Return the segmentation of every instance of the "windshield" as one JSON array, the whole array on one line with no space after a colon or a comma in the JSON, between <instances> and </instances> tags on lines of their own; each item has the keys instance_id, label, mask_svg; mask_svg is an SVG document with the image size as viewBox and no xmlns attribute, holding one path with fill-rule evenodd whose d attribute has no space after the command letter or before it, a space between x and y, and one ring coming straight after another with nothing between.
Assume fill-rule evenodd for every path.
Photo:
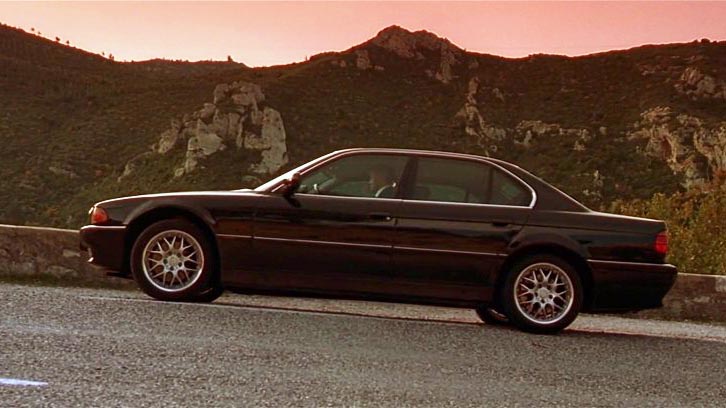
<instances>
[{"instance_id":1,"label":"windshield","mask_svg":"<svg viewBox=\"0 0 726 408\"><path fill-rule=\"evenodd\" d=\"M333 152L326 155L320 157L309 162L305 163L282 174L259 186L254 189L254 191L262 192L263 191L270 191L273 187L277 185L283 181L291 177L294 173L298 172L302 172L306 169L331 157L340 152Z\"/></svg>"}]
</instances>

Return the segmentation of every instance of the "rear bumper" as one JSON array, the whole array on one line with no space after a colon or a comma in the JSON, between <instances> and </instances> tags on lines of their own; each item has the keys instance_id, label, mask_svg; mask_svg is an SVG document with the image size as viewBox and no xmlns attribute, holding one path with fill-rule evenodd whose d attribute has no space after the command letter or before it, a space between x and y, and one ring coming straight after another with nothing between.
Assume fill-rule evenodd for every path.
<instances>
[{"instance_id":1,"label":"rear bumper","mask_svg":"<svg viewBox=\"0 0 726 408\"><path fill-rule=\"evenodd\" d=\"M606 261L591 260L587 262L592 270L593 290L589 311L630 311L662 307L662 299L674 285L677 275L677 268L669 264L658 264Z\"/></svg>"},{"instance_id":2,"label":"rear bumper","mask_svg":"<svg viewBox=\"0 0 726 408\"><path fill-rule=\"evenodd\" d=\"M125 246L126 226L103 226L89 225L81 228L80 233L80 249L89 251L89 263L108 269L121 272L125 269L125 254L126 250Z\"/></svg>"}]
</instances>

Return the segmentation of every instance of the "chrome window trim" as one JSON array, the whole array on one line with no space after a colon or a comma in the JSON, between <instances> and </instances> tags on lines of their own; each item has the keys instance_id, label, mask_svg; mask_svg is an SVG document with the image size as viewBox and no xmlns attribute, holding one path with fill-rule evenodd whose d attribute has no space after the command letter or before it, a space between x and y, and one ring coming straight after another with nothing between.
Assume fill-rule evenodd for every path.
<instances>
[{"instance_id":1,"label":"chrome window trim","mask_svg":"<svg viewBox=\"0 0 726 408\"><path fill-rule=\"evenodd\" d=\"M295 193L295 195L300 195L308 197L332 198L352 199L365 200L373 200L380 201L378 200L393 201L404 201L403 199L397 198L372 197L345 196L319 194L299 193Z\"/></svg>"},{"instance_id":2,"label":"chrome window trim","mask_svg":"<svg viewBox=\"0 0 726 408\"><path fill-rule=\"evenodd\" d=\"M409 203L409 202L414 203L437 204L452 205L467 206L490 207L494 208L513 209L532 209L532 206L521 206L503 205L495 204L473 203L452 202L442 201L419 200L409 199L403 199L404 202Z\"/></svg>"},{"instance_id":3,"label":"chrome window trim","mask_svg":"<svg viewBox=\"0 0 726 408\"><path fill-rule=\"evenodd\" d=\"M335 198L365 200L376 200L397 201L407 203L409 202L414 203L439 204L450 205L471 206L500 208L509 209L515 208L520 209L531 209L531 206L523 206L501 205L495 204L473 203L452 202L440 201L420 200L396 198L359 197L355 196L320 195L316 194L301 193L297 193L294 195L300 195L308 197ZM394 218L400 218L395 216L394 216Z\"/></svg>"},{"instance_id":4,"label":"chrome window trim","mask_svg":"<svg viewBox=\"0 0 726 408\"><path fill-rule=\"evenodd\" d=\"M533 209L537 201L537 193L532 187L518 176L498 164L483 157L464 154L440 152L414 151L408 152L404 151L348 150L343 150L338 154L332 153L326 158L300 173L302 176L322 166L331 161L349 156L366 154L371 155L395 155L404 156L409 158L416 157L427 157L456 160L485 163L498 169L513 178L529 190L532 196L531 203L527 206L522 206L480 203L463 203L440 201L418 200L399 198L388 198L366 197L323 195L300 193L295 193L307 196L334 197L341 198L364 199L405 201L439 204L471 205L478 206L500 208L524 208ZM281 183L270 188L269 192L276 192L282 185Z\"/></svg>"}]
</instances>

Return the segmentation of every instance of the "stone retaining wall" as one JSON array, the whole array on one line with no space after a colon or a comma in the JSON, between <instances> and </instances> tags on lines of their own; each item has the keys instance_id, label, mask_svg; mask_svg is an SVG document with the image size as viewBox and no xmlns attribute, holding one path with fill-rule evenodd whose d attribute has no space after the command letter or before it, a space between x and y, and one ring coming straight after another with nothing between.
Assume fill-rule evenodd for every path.
<instances>
[{"instance_id":1,"label":"stone retaining wall","mask_svg":"<svg viewBox=\"0 0 726 408\"><path fill-rule=\"evenodd\" d=\"M114 278L108 277L104 271L94 267L87 263L88 256L79 249L79 231L50 228L0 225L0 279L14 279L30 281L35 280L62 283L74 283L98 286L110 286L115 287L132 286L133 282L127 279Z\"/></svg>"},{"instance_id":2,"label":"stone retaining wall","mask_svg":"<svg viewBox=\"0 0 726 408\"><path fill-rule=\"evenodd\" d=\"M680 273L674 286L663 300L664 308L642 311L637 313L637 317L654 318L660 318L672 320L694 320L726 322L726 276L690 274Z\"/></svg>"},{"instance_id":3,"label":"stone retaining wall","mask_svg":"<svg viewBox=\"0 0 726 408\"><path fill-rule=\"evenodd\" d=\"M0 279L11 279L36 280L99 286L124 287L134 287L133 281L126 279L108 277L103 271L89 265L86 261L87 255L79 250L78 231L49 228L0 225ZM664 300L664 308L640 312L632 315L639 317L684 320L718 321L726 323L726 276L687 274L679 274L676 284Z\"/></svg>"}]
</instances>

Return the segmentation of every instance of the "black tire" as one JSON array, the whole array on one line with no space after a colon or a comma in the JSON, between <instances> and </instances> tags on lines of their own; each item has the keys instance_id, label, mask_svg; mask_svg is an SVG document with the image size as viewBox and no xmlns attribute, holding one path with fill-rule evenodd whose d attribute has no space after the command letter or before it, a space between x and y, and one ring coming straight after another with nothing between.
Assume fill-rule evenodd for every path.
<instances>
[{"instance_id":1,"label":"black tire","mask_svg":"<svg viewBox=\"0 0 726 408\"><path fill-rule=\"evenodd\" d=\"M500 294L505 313L509 318L510 322L523 331L541 334L553 334L562 330L571 324L578 315L583 303L583 290L580 276L572 265L559 257L546 254L540 254L526 257L518 261L510 268ZM558 277L560 284L556 286L550 281L544 278L547 272ZM519 303L515 286L519 282L520 290L532 290L531 294L520 292ZM525 279L533 273L538 277L530 280ZM528 304L532 304L530 311L525 310ZM542 318L536 315L543 312ZM551 302L544 306L542 302ZM555 309L555 303L559 309ZM532 288L526 286L531 284Z\"/></svg>"},{"instance_id":2,"label":"black tire","mask_svg":"<svg viewBox=\"0 0 726 408\"><path fill-rule=\"evenodd\" d=\"M218 269L215 250L204 232L193 223L184 219L176 218L159 221L147 227L137 238L132 248L130 262L132 275L142 291L155 299L169 301L209 302L217 298L223 292L218 282ZM184 267L188 266L195 271L190 279L190 274L180 275L175 272L173 276L182 276L189 278L185 286L180 279L180 286L176 288L154 280L153 276L167 269L157 269L157 267L166 268L162 265L158 265L152 269L149 263L144 268L144 253L148 245L155 245L149 241L158 242L159 236L163 239L164 234L175 235L186 238L191 244L195 254L202 254L196 260L202 264L201 268L191 268L195 261L189 263L178 257L172 259ZM172 248L182 255L185 251L179 252L180 248ZM159 255L162 260L171 258ZM157 248L163 251L163 245ZM164 280L168 275L164 273ZM173 279L170 284L175 284ZM149 262L160 262L155 260Z\"/></svg>"},{"instance_id":3,"label":"black tire","mask_svg":"<svg viewBox=\"0 0 726 408\"><path fill-rule=\"evenodd\" d=\"M488 325L505 325L509 324L509 320L506 315L495 308L488 306L476 307L475 311L478 316L482 321Z\"/></svg>"},{"instance_id":4,"label":"black tire","mask_svg":"<svg viewBox=\"0 0 726 408\"><path fill-rule=\"evenodd\" d=\"M224 293L224 289L222 285L216 282L211 288L200 294L193 297L189 302L202 303L210 303L214 301L220 297Z\"/></svg>"}]
</instances>

